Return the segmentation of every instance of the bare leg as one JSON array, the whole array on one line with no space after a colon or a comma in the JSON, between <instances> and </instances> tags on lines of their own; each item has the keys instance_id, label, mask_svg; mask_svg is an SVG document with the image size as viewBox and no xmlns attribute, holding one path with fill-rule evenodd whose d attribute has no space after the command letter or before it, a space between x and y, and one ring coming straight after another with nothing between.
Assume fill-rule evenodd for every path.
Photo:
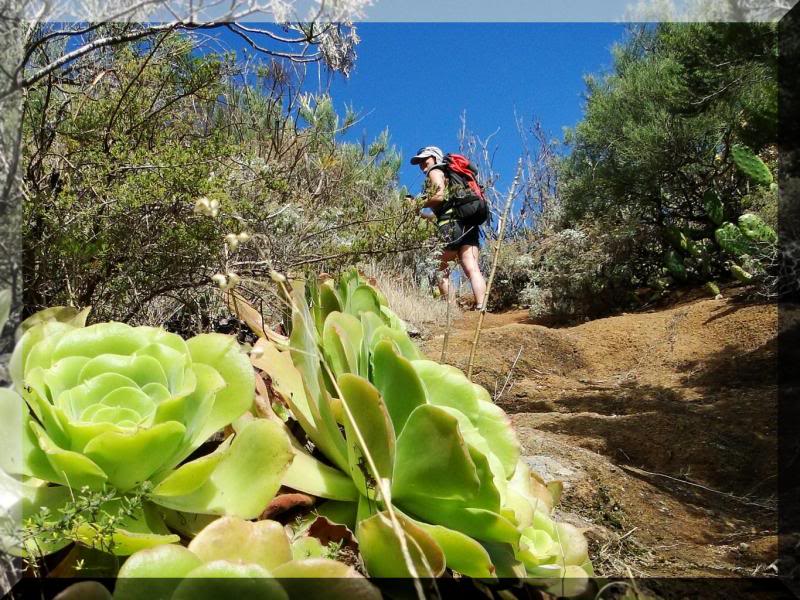
<instances>
[{"instance_id":1,"label":"bare leg","mask_svg":"<svg viewBox=\"0 0 800 600\"><path fill-rule=\"evenodd\" d=\"M438 273L438 287L443 297L447 299L450 289L450 263L458 259L457 251L449 250L444 250L440 257L440 263Z\"/></svg>"},{"instance_id":2,"label":"bare leg","mask_svg":"<svg viewBox=\"0 0 800 600\"><path fill-rule=\"evenodd\" d=\"M458 252L461 265L471 284L477 307L483 307L486 290L486 282L480 270L478 261L479 257L479 247L470 245L465 245L460 247Z\"/></svg>"}]
</instances>

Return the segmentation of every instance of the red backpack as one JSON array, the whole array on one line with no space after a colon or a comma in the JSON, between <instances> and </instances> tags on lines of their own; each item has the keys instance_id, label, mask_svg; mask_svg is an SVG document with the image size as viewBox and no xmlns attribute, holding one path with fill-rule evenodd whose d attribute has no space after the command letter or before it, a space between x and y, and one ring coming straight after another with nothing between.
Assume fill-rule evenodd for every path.
<instances>
[{"instance_id":1,"label":"red backpack","mask_svg":"<svg viewBox=\"0 0 800 600\"><path fill-rule=\"evenodd\" d=\"M450 197L456 218L468 225L477 226L483 223L487 220L489 212L482 188L476 178L478 173L477 168L467 157L458 154L448 153L443 158L445 169L450 185Z\"/></svg>"}]
</instances>

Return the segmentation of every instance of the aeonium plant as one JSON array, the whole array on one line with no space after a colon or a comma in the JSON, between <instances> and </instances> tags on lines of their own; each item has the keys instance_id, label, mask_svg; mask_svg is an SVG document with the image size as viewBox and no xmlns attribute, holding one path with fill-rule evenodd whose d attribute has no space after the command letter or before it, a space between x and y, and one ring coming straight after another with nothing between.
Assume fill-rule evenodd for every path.
<instances>
[{"instance_id":1,"label":"aeonium plant","mask_svg":"<svg viewBox=\"0 0 800 600\"><path fill-rule=\"evenodd\" d=\"M164 517L190 513L204 515L230 515L247 519L257 517L274 496L293 457L288 438L278 425L263 419L242 420L236 430L209 453L187 461L212 435L239 419L253 406L254 374L248 358L233 337L207 333L188 340L159 328L130 326L115 322L85 326L86 312L60 308L37 314L22 324L20 337L9 364L14 389L3 389L0 396L0 465L3 469L2 484L19 498L24 518L41 513L55 521L62 517L63 507L81 493L113 491L98 512L117 514L129 495L148 491L140 508L115 522L106 550L122 555L180 539L165 527ZM67 545L72 539L25 539L15 550L24 554L46 554ZM97 547L97 529L84 522L73 534L80 542Z\"/></svg>"},{"instance_id":2,"label":"aeonium plant","mask_svg":"<svg viewBox=\"0 0 800 600\"><path fill-rule=\"evenodd\" d=\"M203 528L186 547L175 544L164 545L139 551L129 557L120 570L113 598L117 600L149 600L155 597L165 600L216 600L224 595L235 594L240 597L284 600L317 597L346 600L378 600L381 596L377 589L352 567L339 561L319 556L308 556L307 539L316 542L316 538L301 537L292 542L281 524L270 520L251 522L233 517L222 517Z\"/></svg>"},{"instance_id":3,"label":"aeonium plant","mask_svg":"<svg viewBox=\"0 0 800 600\"><path fill-rule=\"evenodd\" d=\"M554 590L564 591L564 580L572 579L571 594L579 591L593 573L584 536L576 527L550 519L558 488L549 489L520 458L520 445L507 416L482 387L472 383L458 368L425 359L376 289L352 270L337 280L296 282L282 293L292 307L291 333L285 344L266 336L257 343L258 356L252 362L266 374L273 400L285 406L329 464L324 464L295 445L297 456L283 480L284 485L328 499L318 510L332 521L348 525L355 533L368 573L375 577L439 576L445 568L474 577L537 577Z\"/></svg>"}]
</instances>

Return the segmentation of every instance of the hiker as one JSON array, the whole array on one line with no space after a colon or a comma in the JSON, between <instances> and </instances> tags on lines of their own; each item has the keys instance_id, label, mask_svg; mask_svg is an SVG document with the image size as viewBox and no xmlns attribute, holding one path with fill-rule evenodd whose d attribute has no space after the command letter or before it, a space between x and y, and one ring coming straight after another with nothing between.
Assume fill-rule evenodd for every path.
<instances>
[{"instance_id":1,"label":"hiker","mask_svg":"<svg viewBox=\"0 0 800 600\"><path fill-rule=\"evenodd\" d=\"M428 146L420 149L410 162L419 166L426 176L425 189L425 203L421 212L424 218L427 208L436 219L439 232L446 244L440 258L438 286L445 298L449 298L449 262L458 261L470 281L475 299L475 310L484 310L486 283L479 266L480 224L489 216L482 190L475 179L476 170L468 160L462 156L453 154L444 155L441 149L435 146Z\"/></svg>"}]
</instances>

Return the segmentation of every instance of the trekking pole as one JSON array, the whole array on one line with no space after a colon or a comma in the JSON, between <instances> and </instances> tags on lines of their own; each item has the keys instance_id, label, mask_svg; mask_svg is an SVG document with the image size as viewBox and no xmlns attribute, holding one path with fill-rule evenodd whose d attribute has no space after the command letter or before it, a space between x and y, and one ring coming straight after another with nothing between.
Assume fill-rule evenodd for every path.
<instances>
[{"instance_id":1,"label":"trekking pole","mask_svg":"<svg viewBox=\"0 0 800 600\"><path fill-rule=\"evenodd\" d=\"M497 244L495 248L492 261L492 265L482 306L480 311L470 352L467 373L467 378L471 380L475 357L483 322L487 308L493 281L495 274L505 232L505 226L508 215L513 199L516 195L516 190L521 176L522 166L521 158L518 162L516 173L507 197L499 225Z\"/></svg>"},{"instance_id":2,"label":"trekking pole","mask_svg":"<svg viewBox=\"0 0 800 600\"><path fill-rule=\"evenodd\" d=\"M443 340L440 362L445 363L445 358L448 345L452 321L452 304L454 295L453 284L448 274L448 290L447 297L446 320L446 328Z\"/></svg>"}]
</instances>

